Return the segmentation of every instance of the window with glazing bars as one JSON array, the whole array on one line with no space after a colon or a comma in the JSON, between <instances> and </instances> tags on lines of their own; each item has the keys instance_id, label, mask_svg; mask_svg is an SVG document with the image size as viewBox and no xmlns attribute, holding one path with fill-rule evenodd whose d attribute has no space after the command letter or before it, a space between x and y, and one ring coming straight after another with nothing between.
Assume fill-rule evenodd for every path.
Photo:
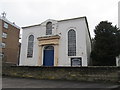
<instances>
[{"instance_id":1,"label":"window with glazing bars","mask_svg":"<svg viewBox=\"0 0 120 90\"><path fill-rule=\"evenodd\" d=\"M75 30L72 29L68 31L68 56L76 56L76 34Z\"/></svg>"},{"instance_id":2,"label":"window with glazing bars","mask_svg":"<svg viewBox=\"0 0 120 90\"><path fill-rule=\"evenodd\" d=\"M32 35L30 35L28 39L28 45L27 56L28 58L32 58L33 54L33 50L34 40L34 36Z\"/></svg>"},{"instance_id":3,"label":"window with glazing bars","mask_svg":"<svg viewBox=\"0 0 120 90\"><path fill-rule=\"evenodd\" d=\"M52 33L52 22L48 22L46 25L46 35L51 35Z\"/></svg>"}]
</instances>

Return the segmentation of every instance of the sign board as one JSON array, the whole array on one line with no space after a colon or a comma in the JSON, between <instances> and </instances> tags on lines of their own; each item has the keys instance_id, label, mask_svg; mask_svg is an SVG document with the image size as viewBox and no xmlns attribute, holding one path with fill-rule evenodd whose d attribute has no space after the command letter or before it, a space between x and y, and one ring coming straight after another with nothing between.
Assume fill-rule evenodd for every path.
<instances>
[{"instance_id":1,"label":"sign board","mask_svg":"<svg viewBox=\"0 0 120 90\"><path fill-rule=\"evenodd\" d=\"M79 67L82 66L82 61L80 57L79 58L77 57L73 58L71 58L71 66L75 67Z\"/></svg>"},{"instance_id":2,"label":"sign board","mask_svg":"<svg viewBox=\"0 0 120 90\"><path fill-rule=\"evenodd\" d=\"M116 56L116 66L120 66L120 54L117 58Z\"/></svg>"}]
</instances>

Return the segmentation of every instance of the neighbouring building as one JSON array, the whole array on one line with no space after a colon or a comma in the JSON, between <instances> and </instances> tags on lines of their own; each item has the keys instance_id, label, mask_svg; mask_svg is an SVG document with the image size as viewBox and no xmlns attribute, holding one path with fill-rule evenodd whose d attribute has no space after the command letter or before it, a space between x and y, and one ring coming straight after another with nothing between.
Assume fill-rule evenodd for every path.
<instances>
[{"instance_id":1,"label":"neighbouring building","mask_svg":"<svg viewBox=\"0 0 120 90\"><path fill-rule=\"evenodd\" d=\"M17 64L18 64L19 49L19 37L20 27L19 27L13 23L7 20L5 16L1 16L3 17L0 17L0 58L2 58L2 61L6 63Z\"/></svg>"},{"instance_id":2,"label":"neighbouring building","mask_svg":"<svg viewBox=\"0 0 120 90\"><path fill-rule=\"evenodd\" d=\"M75 18L63 20L58 20L60 21L49 19L45 21L40 24L31 26L22 27L23 30L22 35L21 49L20 58L20 66L88 66L90 62L91 43L91 39L88 25L87 18L85 17L78 17L80 18Z\"/></svg>"},{"instance_id":3,"label":"neighbouring building","mask_svg":"<svg viewBox=\"0 0 120 90\"><path fill-rule=\"evenodd\" d=\"M2 43L2 20L0 20L0 43ZM2 62L2 48L0 48L0 59Z\"/></svg>"},{"instance_id":4,"label":"neighbouring building","mask_svg":"<svg viewBox=\"0 0 120 90\"><path fill-rule=\"evenodd\" d=\"M0 48L0 83L2 83L2 59L1 55L2 51L2 48ZM0 44L2 41L2 21L0 19ZM2 85L0 85L0 90L2 87Z\"/></svg>"}]
</instances>

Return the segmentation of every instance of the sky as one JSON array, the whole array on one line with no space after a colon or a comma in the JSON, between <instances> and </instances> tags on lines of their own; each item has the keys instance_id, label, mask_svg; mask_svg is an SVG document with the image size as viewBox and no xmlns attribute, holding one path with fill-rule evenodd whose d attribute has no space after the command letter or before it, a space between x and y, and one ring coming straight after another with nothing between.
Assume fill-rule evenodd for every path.
<instances>
[{"instance_id":1,"label":"sky","mask_svg":"<svg viewBox=\"0 0 120 90\"><path fill-rule=\"evenodd\" d=\"M22 27L32 25L39 24L47 20L48 19L60 20L74 18L86 16L87 18L88 23L91 36L92 37L94 37L94 32L95 26L99 24L102 21L106 21L106 20L113 23L113 25L117 25L118 27L118 3L120 0L0 0L0 13L5 12L6 12L6 17L9 21L13 22L20 27Z\"/></svg>"}]
</instances>

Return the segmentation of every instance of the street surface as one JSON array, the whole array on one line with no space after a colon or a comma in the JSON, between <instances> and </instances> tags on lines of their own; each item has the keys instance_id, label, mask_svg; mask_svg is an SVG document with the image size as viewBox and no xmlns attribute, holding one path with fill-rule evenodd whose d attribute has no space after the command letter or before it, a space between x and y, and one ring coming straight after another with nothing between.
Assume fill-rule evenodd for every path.
<instances>
[{"instance_id":1,"label":"street surface","mask_svg":"<svg viewBox=\"0 0 120 90\"><path fill-rule=\"evenodd\" d=\"M120 85L116 84L101 83L97 83L93 82L95 83L87 82L73 81L69 81L63 80L65 81L61 80L42 80L32 79L20 78L4 77L2 79L2 88L110 88L115 89L113 88L118 88Z\"/></svg>"}]
</instances>

